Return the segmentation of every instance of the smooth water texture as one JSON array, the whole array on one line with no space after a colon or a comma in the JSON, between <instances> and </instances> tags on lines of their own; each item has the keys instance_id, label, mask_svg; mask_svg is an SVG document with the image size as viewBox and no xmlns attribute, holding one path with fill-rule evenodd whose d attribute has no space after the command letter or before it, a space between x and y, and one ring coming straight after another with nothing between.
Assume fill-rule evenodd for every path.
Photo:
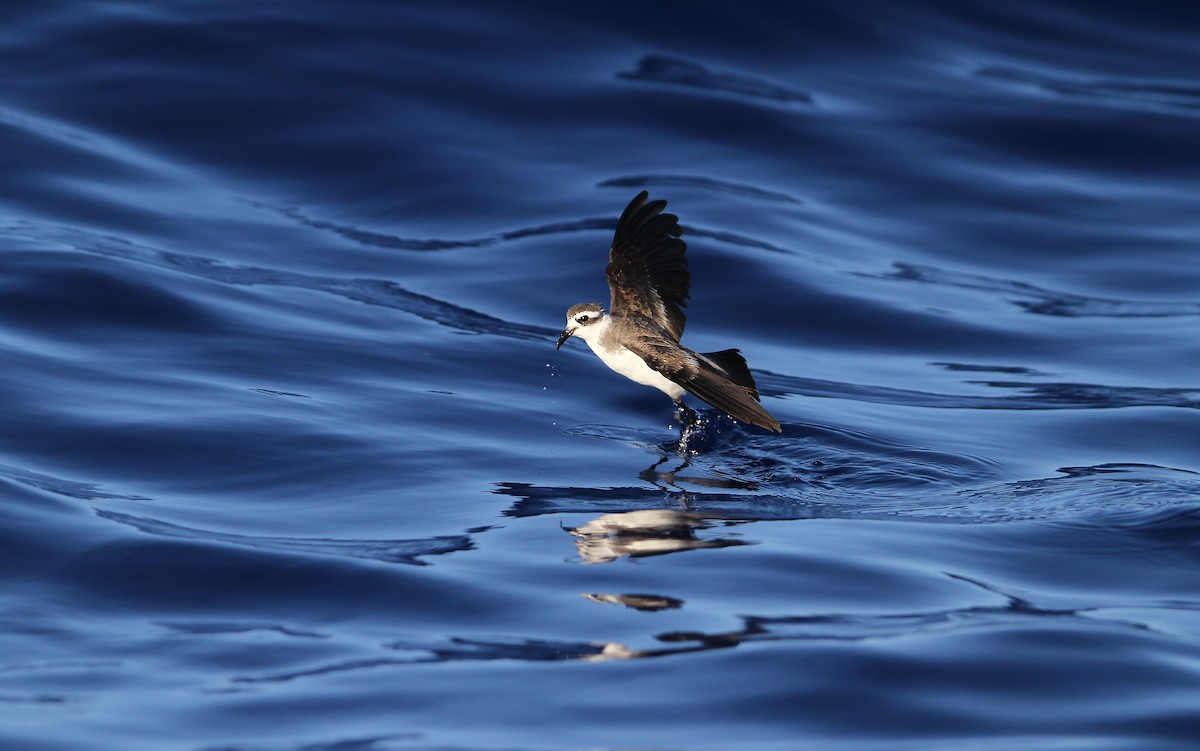
<instances>
[{"instance_id":1,"label":"smooth water texture","mask_svg":"<svg viewBox=\"0 0 1200 751\"><path fill-rule=\"evenodd\" d=\"M682 3L95 2L7 3L0 15L0 514L0 748L25 750L348 751L939 749L1194 749L1200 740L1200 136L1200 11L1188 4L926 2ZM694 283L684 344L701 351L741 347L783 435L738 425L711 410L683 451L670 400L611 373L578 341L553 349L569 304L608 298L602 271L617 215L644 188L681 217Z\"/></svg>"}]
</instances>

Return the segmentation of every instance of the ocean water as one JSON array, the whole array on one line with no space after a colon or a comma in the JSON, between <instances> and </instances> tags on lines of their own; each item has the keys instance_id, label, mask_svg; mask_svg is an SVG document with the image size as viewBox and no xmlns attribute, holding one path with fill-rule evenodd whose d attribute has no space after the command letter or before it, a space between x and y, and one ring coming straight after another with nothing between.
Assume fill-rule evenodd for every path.
<instances>
[{"instance_id":1,"label":"ocean water","mask_svg":"<svg viewBox=\"0 0 1200 751\"><path fill-rule=\"evenodd\" d=\"M897 749L1195 749L1200 743L1200 54L1196 5L1148 2L452 3L62 1L5 4L0 20L0 572L0 747L17 751L447 751ZM704 409L704 429L683 448L670 400L607 371L578 340L553 349L569 304L608 298L603 273L616 216L644 188L681 217L694 283L685 343L698 351L741 347L783 432L774 436Z\"/></svg>"}]
</instances>

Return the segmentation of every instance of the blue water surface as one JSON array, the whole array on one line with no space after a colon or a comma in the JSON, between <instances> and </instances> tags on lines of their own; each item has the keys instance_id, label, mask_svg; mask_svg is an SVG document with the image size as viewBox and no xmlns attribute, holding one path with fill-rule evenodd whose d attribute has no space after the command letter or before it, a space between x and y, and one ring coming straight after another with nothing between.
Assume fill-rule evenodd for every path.
<instances>
[{"instance_id":1,"label":"blue water surface","mask_svg":"<svg viewBox=\"0 0 1200 751\"><path fill-rule=\"evenodd\" d=\"M1194 4L925 2L407 2L58 2L4 4L0 21L0 525L0 748L34 751L371 751L933 749L1194 749L1200 741L1200 210L1200 10ZM616 216L641 189L668 201L684 227L694 285L685 344L699 351L741 347L782 435L737 424L710 409L685 447L669 399L607 371L579 341L553 349L569 304L608 298L603 271Z\"/></svg>"}]
</instances>

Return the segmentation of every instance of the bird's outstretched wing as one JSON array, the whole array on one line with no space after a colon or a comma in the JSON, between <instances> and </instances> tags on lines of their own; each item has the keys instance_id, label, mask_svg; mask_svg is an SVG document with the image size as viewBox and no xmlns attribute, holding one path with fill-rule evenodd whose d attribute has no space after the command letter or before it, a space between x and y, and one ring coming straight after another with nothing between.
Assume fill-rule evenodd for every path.
<instances>
[{"instance_id":1,"label":"bird's outstretched wing","mask_svg":"<svg viewBox=\"0 0 1200 751\"><path fill-rule=\"evenodd\" d=\"M690 275L685 253L686 245L679 237L681 232L676 215L662 212L666 206L666 200L648 201L648 193L644 190L629 203L618 222L606 272L611 294L610 312L615 316L645 319L678 341L683 332L686 320L683 310L690 295Z\"/></svg>"}]
</instances>

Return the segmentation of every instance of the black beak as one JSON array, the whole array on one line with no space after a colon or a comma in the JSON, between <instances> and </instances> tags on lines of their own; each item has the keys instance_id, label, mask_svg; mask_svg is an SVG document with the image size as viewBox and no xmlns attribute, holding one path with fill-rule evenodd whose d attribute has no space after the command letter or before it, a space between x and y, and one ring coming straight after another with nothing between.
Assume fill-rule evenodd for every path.
<instances>
[{"instance_id":1,"label":"black beak","mask_svg":"<svg viewBox=\"0 0 1200 751\"><path fill-rule=\"evenodd\" d=\"M570 328L563 331L558 340L556 346L556 350L560 348L567 339L571 337L574 333L576 329L574 328Z\"/></svg>"}]
</instances>

